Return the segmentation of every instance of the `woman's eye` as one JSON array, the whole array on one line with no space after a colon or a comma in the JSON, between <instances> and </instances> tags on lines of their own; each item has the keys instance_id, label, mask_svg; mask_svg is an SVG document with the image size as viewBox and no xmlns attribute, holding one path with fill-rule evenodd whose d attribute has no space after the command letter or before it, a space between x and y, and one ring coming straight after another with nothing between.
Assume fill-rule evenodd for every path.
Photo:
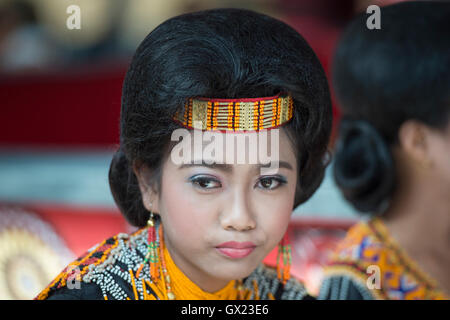
<instances>
[{"instance_id":1,"label":"woman's eye","mask_svg":"<svg viewBox=\"0 0 450 320\"><path fill-rule=\"evenodd\" d=\"M208 177L194 177L190 178L191 183L196 187L200 188L201 189L211 189L220 188L221 186L220 182L218 180Z\"/></svg>"},{"instance_id":2,"label":"woman's eye","mask_svg":"<svg viewBox=\"0 0 450 320\"><path fill-rule=\"evenodd\" d=\"M259 188L267 190L272 190L277 188L286 183L287 182L283 179L279 177L264 177L259 180L257 184Z\"/></svg>"}]
</instances>

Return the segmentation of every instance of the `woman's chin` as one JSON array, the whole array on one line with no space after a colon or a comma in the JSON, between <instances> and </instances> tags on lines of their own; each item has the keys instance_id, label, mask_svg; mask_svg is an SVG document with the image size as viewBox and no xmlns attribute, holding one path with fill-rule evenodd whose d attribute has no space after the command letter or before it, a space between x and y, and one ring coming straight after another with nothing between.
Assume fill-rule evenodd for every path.
<instances>
[{"instance_id":1,"label":"woman's chin","mask_svg":"<svg viewBox=\"0 0 450 320\"><path fill-rule=\"evenodd\" d=\"M215 278L217 278L229 281L246 278L254 271L257 266L255 266L253 260L252 263L235 263L231 265L225 263L221 265L216 269L215 269L213 273Z\"/></svg>"}]
</instances>

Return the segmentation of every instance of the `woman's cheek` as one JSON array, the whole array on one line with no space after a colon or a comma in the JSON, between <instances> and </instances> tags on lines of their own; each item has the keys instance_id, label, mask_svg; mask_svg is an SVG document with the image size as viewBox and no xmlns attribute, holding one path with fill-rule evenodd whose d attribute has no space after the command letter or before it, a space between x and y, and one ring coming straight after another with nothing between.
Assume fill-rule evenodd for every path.
<instances>
[{"instance_id":1,"label":"woman's cheek","mask_svg":"<svg viewBox=\"0 0 450 320\"><path fill-rule=\"evenodd\" d=\"M190 200L185 198L185 194L175 193L171 193L167 193L168 194L176 194L180 195L175 198L177 199L164 199L164 210L163 214L166 216L166 220L177 230L181 231L190 229L195 220L196 213L195 208L196 207L195 203Z\"/></svg>"},{"instance_id":2,"label":"woman's cheek","mask_svg":"<svg viewBox=\"0 0 450 320\"><path fill-rule=\"evenodd\" d=\"M270 238L270 244L272 245L280 240L281 240L288 225L292 214L292 206L294 194L288 190L287 192L280 193L270 198L262 199L258 202L258 207L257 212L260 212L260 218L258 219L261 225L260 226Z\"/></svg>"},{"instance_id":3,"label":"woman's cheek","mask_svg":"<svg viewBox=\"0 0 450 320\"><path fill-rule=\"evenodd\" d=\"M164 219L167 226L173 230L176 230L176 237L184 239L188 238L193 240L201 237L202 231L206 228L210 227L210 223L207 219L211 217L211 202L203 201L199 201L198 197L192 195L192 190L189 190L189 184L177 182L176 184L171 184L173 186L183 186L180 188L173 188L170 190L166 189L162 195L177 195L175 199L171 196L170 199L163 197ZM165 184L170 187L170 184Z\"/></svg>"}]
</instances>

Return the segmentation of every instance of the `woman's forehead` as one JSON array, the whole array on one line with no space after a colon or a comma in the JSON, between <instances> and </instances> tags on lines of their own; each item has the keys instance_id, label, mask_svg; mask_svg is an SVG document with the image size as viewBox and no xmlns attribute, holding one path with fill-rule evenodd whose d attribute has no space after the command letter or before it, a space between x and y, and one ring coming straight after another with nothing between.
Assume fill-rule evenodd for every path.
<instances>
[{"instance_id":1,"label":"woman's forehead","mask_svg":"<svg viewBox=\"0 0 450 320\"><path fill-rule=\"evenodd\" d=\"M282 129L274 129L263 132L213 132L197 130L192 130L180 129L180 131L172 135L172 141L178 141L171 151L170 157L173 164L184 168L191 166L207 166L221 169L231 171L233 166L240 165L249 165L261 170L279 168L295 170L296 157L289 139Z\"/></svg>"}]
</instances>

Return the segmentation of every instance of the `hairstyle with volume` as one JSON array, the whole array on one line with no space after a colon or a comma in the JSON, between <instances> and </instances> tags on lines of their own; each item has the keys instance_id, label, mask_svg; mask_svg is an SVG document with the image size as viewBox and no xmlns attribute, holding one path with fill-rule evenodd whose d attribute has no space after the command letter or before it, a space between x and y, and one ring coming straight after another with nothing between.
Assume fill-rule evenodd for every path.
<instances>
[{"instance_id":1,"label":"hairstyle with volume","mask_svg":"<svg viewBox=\"0 0 450 320\"><path fill-rule=\"evenodd\" d=\"M132 225L141 227L146 225L150 213L143 206L137 179L132 169L134 163L144 163L153 173L155 185L161 190L161 169L171 147L170 134L180 126L172 120L172 116L187 98L198 96L220 98L241 98L273 96L282 91L288 91L294 99L293 119L281 128L288 136L296 154L299 169L295 206L307 200L319 186L323 178L332 118L329 88L323 69L315 54L300 34L286 24L274 18L251 11L238 9L214 9L180 15L167 20L154 29L137 48L125 77L123 85L120 121L120 147L113 157L109 173L110 187L114 198L122 213Z\"/></svg>"},{"instance_id":2,"label":"hairstyle with volume","mask_svg":"<svg viewBox=\"0 0 450 320\"><path fill-rule=\"evenodd\" d=\"M366 26L367 14L362 14L356 17L345 30L336 52L333 63L333 86L343 114L339 129L339 138L336 146L334 170L335 181L342 191L345 198L360 212L382 212L387 206L396 186L396 177L394 161L391 149L398 141L398 132L400 127L406 120L414 119L434 128L443 129L449 124L450 98L450 2L426 2L407 2L381 8L381 29L369 30Z\"/></svg>"}]
</instances>

